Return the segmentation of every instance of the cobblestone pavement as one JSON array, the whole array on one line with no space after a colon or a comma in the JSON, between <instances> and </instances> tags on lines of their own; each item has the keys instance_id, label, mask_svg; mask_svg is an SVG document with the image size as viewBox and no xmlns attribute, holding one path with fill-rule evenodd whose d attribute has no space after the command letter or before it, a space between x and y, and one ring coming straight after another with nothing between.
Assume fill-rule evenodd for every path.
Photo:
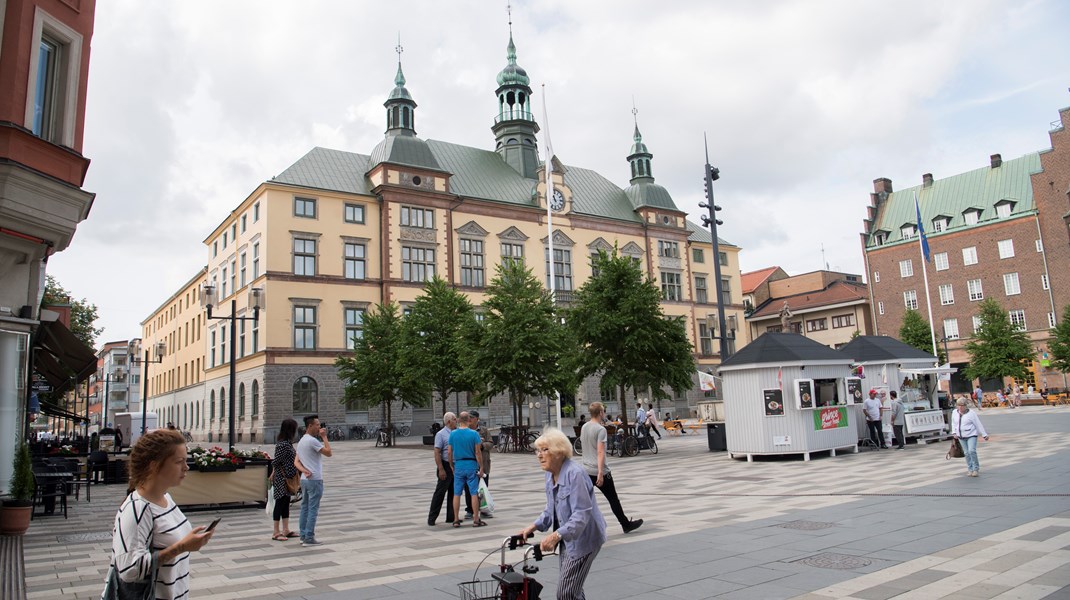
<instances>
[{"instance_id":1,"label":"cobblestone pavement","mask_svg":"<svg viewBox=\"0 0 1070 600\"><path fill-rule=\"evenodd\" d=\"M967 479L963 460L945 461L946 443L817 458L745 461L708 451L705 434L663 438L660 454L610 459L628 516L647 520L640 530L626 535L611 521L608 540L587 583L590 599L800 598L804 600L914 598L1070 598L1070 407L1028 407L1015 410L987 409L981 415L992 440L979 446L982 476ZM270 520L260 508L186 512L195 525L223 516L217 535L192 561L194 598L217 600L248 598L329 600L347 598L432 599L458 597L458 583L472 579L476 565L506 537L531 521L543 507L542 476L532 455L493 454L491 485L499 510L483 529L425 525L435 469L429 448L415 446L380 449L367 442L339 442L326 464L326 486L317 533L325 546L303 549L297 541L272 542ZM35 520L25 539L26 584L31 599L98 598L108 566L111 523L123 492L119 486L94 486L92 502L73 502L68 520L54 516ZM547 586L542 598L553 598L557 560L546 560L537 578ZM477 572L486 581L499 555L494 552ZM602 496L602 511L613 520Z\"/></svg>"}]
</instances>

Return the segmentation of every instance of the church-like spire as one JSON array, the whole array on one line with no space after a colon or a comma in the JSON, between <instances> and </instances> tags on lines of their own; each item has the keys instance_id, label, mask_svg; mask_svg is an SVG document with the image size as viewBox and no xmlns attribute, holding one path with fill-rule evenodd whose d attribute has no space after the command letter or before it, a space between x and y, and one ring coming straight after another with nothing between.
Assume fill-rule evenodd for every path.
<instances>
[{"instance_id":1,"label":"church-like spire","mask_svg":"<svg viewBox=\"0 0 1070 600\"><path fill-rule=\"evenodd\" d=\"M642 136L638 128L637 121L637 109L633 106L632 112L635 125L633 136L633 144L629 155L627 158L631 165L631 183L636 183L637 180L646 179L653 181L653 177L651 169L651 160L653 155L649 152L645 144L642 140Z\"/></svg>"},{"instance_id":2,"label":"church-like spire","mask_svg":"<svg viewBox=\"0 0 1070 600\"><path fill-rule=\"evenodd\" d=\"M405 85L406 81L402 68L401 57L403 50L399 33L398 44L395 49L398 55L398 66L395 78L395 86L384 105L387 109L387 135L415 135L414 116L416 105Z\"/></svg>"},{"instance_id":3,"label":"church-like spire","mask_svg":"<svg viewBox=\"0 0 1070 600\"><path fill-rule=\"evenodd\" d=\"M525 70L517 64L516 46L513 40L510 5L509 9L509 41L507 47L507 65L497 74L497 87L498 111L492 129L496 139L496 150L506 162L524 177L538 179L538 160L536 138L539 128L532 115L530 80Z\"/></svg>"}]
</instances>

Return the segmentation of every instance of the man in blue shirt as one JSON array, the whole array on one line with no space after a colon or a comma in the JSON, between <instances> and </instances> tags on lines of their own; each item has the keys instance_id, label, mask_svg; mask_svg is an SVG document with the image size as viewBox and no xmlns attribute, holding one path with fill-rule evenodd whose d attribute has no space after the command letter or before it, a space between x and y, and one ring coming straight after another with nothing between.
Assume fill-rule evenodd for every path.
<instances>
[{"instance_id":1,"label":"man in blue shirt","mask_svg":"<svg viewBox=\"0 0 1070 600\"><path fill-rule=\"evenodd\" d=\"M449 461L453 469L453 512L455 516L453 527L460 527L460 497L466 484L471 495L471 507L474 517L473 527L481 527L487 524L479 518L478 480L482 477L482 454L480 450L481 440L478 432L470 428L470 415L466 412L460 412L458 429L449 434Z\"/></svg>"},{"instance_id":2,"label":"man in blue shirt","mask_svg":"<svg viewBox=\"0 0 1070 600\"><path fill-rule=\"evenodd\" d=\"M449 461L448 453L449 437L456 426L456 414L447 411L443 416L444 427L436 432L434 443L434 456L436 467L436 486L430 506L428 521L428 526L434 526L441 510L443 502L445 499L447 521L451 523L454 519L453 504L453 468Z\"/></svg>"}]
</instances>

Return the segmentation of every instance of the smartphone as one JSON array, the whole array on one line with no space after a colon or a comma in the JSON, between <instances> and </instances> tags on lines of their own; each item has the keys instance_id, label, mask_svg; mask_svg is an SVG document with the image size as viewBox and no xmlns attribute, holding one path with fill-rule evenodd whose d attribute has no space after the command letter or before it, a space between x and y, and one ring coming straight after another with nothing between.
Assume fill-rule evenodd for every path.
<instances>
[{"instance_id":1,"label":"smartphone","mask_svg":"<svg viewBox=\"0 0 1070 600\"><path fill-rule=\"evenodd\" d=\"M214 530L221 520L221 516L212 521L205 531L206 533Z\"/></svg>"}]
</instances>

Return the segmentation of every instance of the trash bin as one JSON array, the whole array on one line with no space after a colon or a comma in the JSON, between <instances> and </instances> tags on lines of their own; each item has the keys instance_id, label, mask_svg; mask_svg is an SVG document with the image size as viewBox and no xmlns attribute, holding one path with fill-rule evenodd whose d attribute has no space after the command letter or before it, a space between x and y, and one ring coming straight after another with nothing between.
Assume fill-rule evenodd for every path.
<instances>
[{"instance_id":1,"label":"trash bin","mask_svg":"<svg viewBox=\"0 0 1070 600\"><path fill-rule=\"evenodd\" d=\"M727 445L725 427L725 422L711 422L707 424L708 443L710 451L727 451Z\"/></svg>"}]
</instances>

